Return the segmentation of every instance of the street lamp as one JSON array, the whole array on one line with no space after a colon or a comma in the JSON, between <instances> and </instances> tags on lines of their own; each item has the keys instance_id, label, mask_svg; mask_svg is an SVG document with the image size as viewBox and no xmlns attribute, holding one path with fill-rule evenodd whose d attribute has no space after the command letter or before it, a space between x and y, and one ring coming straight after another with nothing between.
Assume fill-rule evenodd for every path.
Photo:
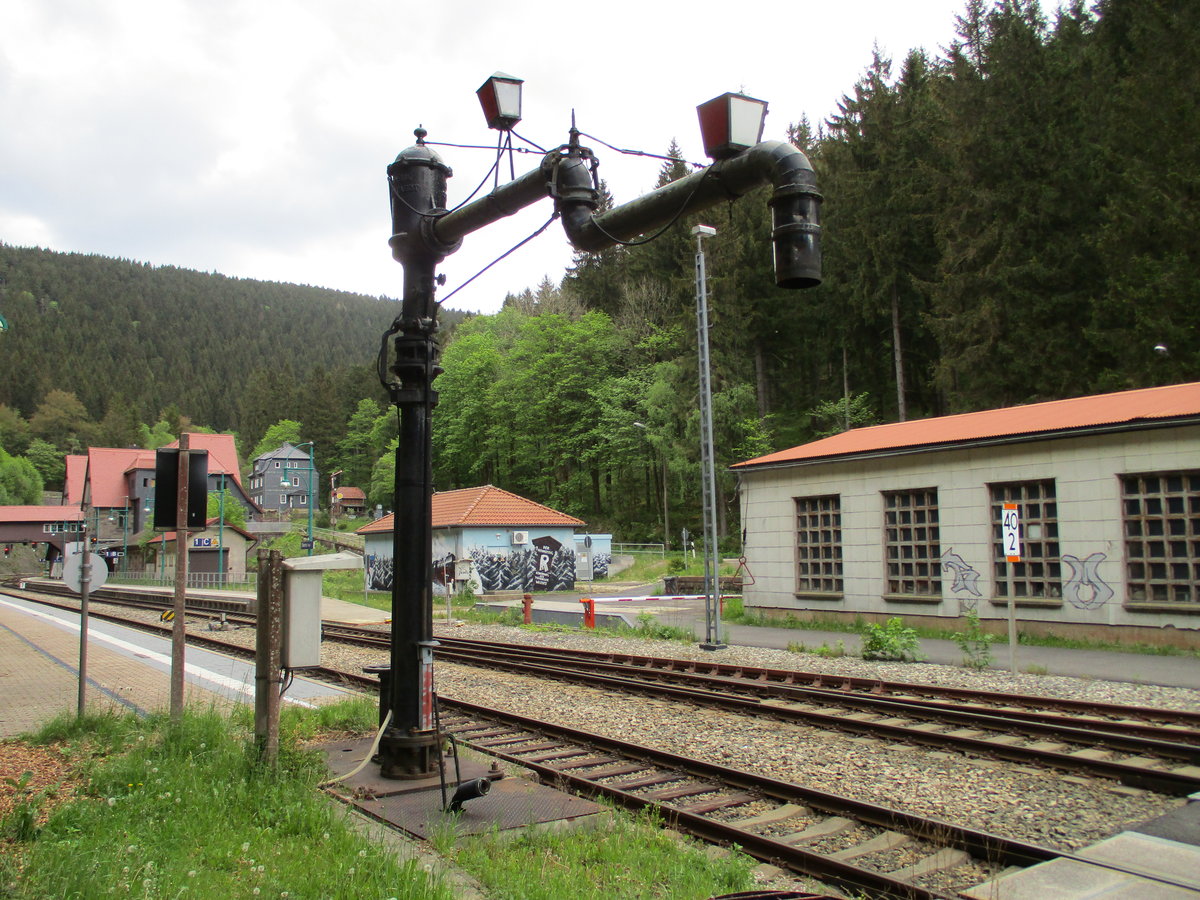
<instances>
[{"instance_id":1,"label":"street lamp","mask_svg":"<svg viewBox=\"0 0 1200 900\"><path fill-rule=\"evenodd\" d=\"M495 72L476 92L489 127L494 130L509 131L521 120L522 80L501 72Z\"/></svg>"},{"instance_id":2,"label":"street lamp","mask_svg":"<svg viewBox=\"0 0 1200 900\"><path fill-rule=\"evenodd\" d=\"M312 441L295 444L297 450L305 446L309 447L307 474L307 504L308 508L307 523L307 556L313 556L313 475L314 471L313 460L315 453L315 447Z\"/></svg>"},{"instance_id":3,"label":"street lamp","mask_svg":"<svg viewBox=\"0 0 1200 900\"><path fill-rule=\"evenodd\" d=\"M601 196L594 152L580 144L581 133L572 125L567 143L546 153L535 169L469 203L447 209L447 181L452 171L425 141L425 129L415 129L416 143L401 152L387 170L392 229L389 244L404 273L400 312L382 339L377 371L399 415L394 504L391 655L381 695L381 718L388 718L379 742L380 773L385 778L426 778L438 773L440 740L433 719L432 554L432 411L438 399L432 382L440 372L436 343L438 264L459 248L465 236L550 196L570 242L579 251L596 252L633 239L690 214L726 202L770 183L776 284L785 288L806 288L821 284L818 211L821 201L811 164L801 150L787 142L765 141L738 152L732 132L716 147L721 157L708 168L675 181L623 205L599 213ZM501 116L501 103L509 102L520 80L496 75L491 81L496 115L481 95L490 126L502 130L515 124L511 107ZM744 115L728 115L727 127L744 124Z\"/></svg>"},{"instance_id":4,"label":"street lamp","mask_svg":"<svg viewBox=\"0 0 1200 900\"><path fill-rule=\"evenodd\" d=\"M701 418L701 466L704 531L705 611L706 629L705 640L699 647L708 650L726 649L720 638L719 579L717 545L716 484L712 412L711 379L705 261L703 239L716 236L716 230L710 226L698 225L691 230L697 241L696 264L696 293L697 339L699 367L699 395Z\"/></svg>"}]
</instances>

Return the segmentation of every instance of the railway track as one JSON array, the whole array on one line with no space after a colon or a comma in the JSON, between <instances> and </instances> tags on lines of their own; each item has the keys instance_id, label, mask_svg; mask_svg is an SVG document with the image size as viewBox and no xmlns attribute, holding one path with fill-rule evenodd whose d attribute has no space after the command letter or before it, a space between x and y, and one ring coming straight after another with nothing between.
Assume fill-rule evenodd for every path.
<instances>
[{"instance_id":1,"label":"railway track","mask_svg":"<svg viewBox=\"0 0 1200 900\"><path fill-rule=\"evenodd\" d=\"M1072 709L1087 712L1044 714L1030 707L1041 698L981 693L983 705L903 695L893 683L891 692L806 685L807 674L646 657L600 654L442 638L435 652L436 659L585 684L598 688L643 694L795 723L1059 769L1168 794L1187 795L1200 789L1200 728L1187 726L1200 717L1184 711L1162 711L1073 702ZM372 630L337 627L325 633L368 647L387 647L387 638ZM959 689L957 696L974 696Z\"/></svg>"},{"instance_id":2,"label":"railway track","mask_svg":"<svg viewBox=\"0 0 1200 900\"><path fill-rule=\"evenodd\" d=\"M439 726L460 744L535 774L544 783L594 799L598 797L631 810L653 810L670 826L711 843L738 848L756 858L794 874L810 876L863 897L946 900L1018 869L1057 859L1084 860L1072 854L818 790L753 773L439 695ZM1139 870L1111 866L1114 870L1152 878ZM364 676L348 676L351 680L366 684Z\"/></svg>"},{"instance_id":3,"label":"railway track","mask_svg":"<svg viewBox=\"0 0 1200 900\"><path fill-rule=\"evenodd\" d=\"M1078 859L1071 854L824 792L756 774L468 703L439 695L440 727L461 744L526 769L548 784L636 809L655 809L670 825L713 843L737 846L749 854L793 873L809 875L862 896L945 900L1014 868L1059 858ZM347 686L375 687L379 682L362 674L327 669L314 673ZM247 649L214 636L188 634L208 645L246 655ZM168 627L140 621L139 626L167 632Z\"/></svg>"},{"instance_id":4,"label":"railway track","mask_svg":"<svg viewBox=\"0 0 1200 900\"><path fill-rule=\"evenodd\" d=\"M836 679L809 673L623 654L595 653L442 638L436 651L437 660L487 667L726 710L730 712L912 744L1042 766L1172 795L1187 795L1200 790L1200 714L1080 702L1058 703L1043 698L859 679ZM326 623L324 638L385 650L389 645L389 635L374 629ZM166 601L139 595L114 602L142 608L162 608ZM252 616L202 610L198 613L253 625ZM1058 706L1052 714L1039 710L1037 706ZM205 638L212 646L227 647L217 639Z\"/></svg>"}]
</instances>

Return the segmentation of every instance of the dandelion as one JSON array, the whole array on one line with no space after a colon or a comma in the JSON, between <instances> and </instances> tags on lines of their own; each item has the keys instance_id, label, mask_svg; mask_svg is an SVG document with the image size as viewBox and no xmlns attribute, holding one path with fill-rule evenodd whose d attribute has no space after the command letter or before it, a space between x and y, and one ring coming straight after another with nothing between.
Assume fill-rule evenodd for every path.
<instances>
[{"instance_id":1,"label":"dandelion","mask_svg":"<svg viewBox=\"0 0 1200 900\"><path fill-rule=\"evenodd\" d=\"M112 797L108 797L107 802L108 806L112 807L116 805L116 800Z\"/></svg>"},{"instance_id":2,"label":"dandelion","mask_svg":"<svg viewBox=\"0 0 1200 900\"><path fill-rule=\"evenodd\" d=\"M260 894L260 888L258 887L254 887L252 893L256 896Z\"/></svg>"},{"instance_id":3,"label":"dandelion","mask_svg":"<svg viewBox=\"0 0 1200 900\"><path fill-rule=\"evenodd\" d=\"M348 874L350 875L354 875L356 870L353 866L348 869Z\"/></svg>"},{"instance_id":4,"label":"dandelion","mask_svg":"<svg viewBox=\"0 0 1200 900\"><path fill-rule=\"evenodd\" d=\"M324 832L322 836L323 841L324 840L328 840L330 836L329 832Z\"/></svg>"},{"instance_id":5,"label":"dandelion","mask_svg":"<svg viewBox=\"0 0 1200 900\"><path fill-rule=\"evenodd\" d=\"M249 842L244 842L241 846L242 853L243 852L245 852L249 850L250 844Z\"/></svg>"},{"instance_id":6,"label":"dandelion","mask_svg":"<svg viewBox=\"0 0 1200 900\"><path fill-rule=\"evenodd\" d=\"M181 803L181 798L177 797L176 797L174 801L176 805Z\"/></svg>"},{"instance_id":7,"label":"dandelion","mask_svg":"<svg viewBox=\"0 0 1200 900\"><path fill-rule=\"evenodd\" d=\"M126 867L123 867L122 872L123 874L128 875L130 871L128 866L124 866Z\"/></svg>"},{"instance_id":8,"label":"dandelion","mask_svg":"<svg viewBox=\"0 0 1200 900\"><path fill-rule=\"evenodd\" d=\"M189 870L187 874L189 878L194 878L197 874L196 870Z\"/></svg>"},{"instance_id":9,"label":"dandelion","mask_svg":"<svg viewBox=\"0 0 1200 900\"><path fill-rule=\"evenodd\" d=\"M200 749L206 749L206 742L202 742L199 746Z\"/></svg>"},{"instance_id":10,"label":"dandelion","mask_svg":"<svg viewBox=\"0 0 1200 900\"><path fill-rule=\"evenodd\" d=\"M144 735L138 735L137 740L142 743L145 739Z\"/></svg>"},{"instance_id":11,"label":"dandelion","mask_svg":"<svg viewBox=\"0 0 1200 900\"><path fill-rule=\"evenodd\" d=\"M131 853L135 852L136 848L136 845L132 844L127 846L126 851L127 853Z\"/></svg>"},{"instance_id":12,"label":"dandelion","mask_svg":"<svg viewBox=\"0 0 1200 900\"><path fill-rule=\"evenodd\" d=\"M364 859L367 855L367 850L363 849L359 851L358 856Z\"/></svg>"}]
</instances>

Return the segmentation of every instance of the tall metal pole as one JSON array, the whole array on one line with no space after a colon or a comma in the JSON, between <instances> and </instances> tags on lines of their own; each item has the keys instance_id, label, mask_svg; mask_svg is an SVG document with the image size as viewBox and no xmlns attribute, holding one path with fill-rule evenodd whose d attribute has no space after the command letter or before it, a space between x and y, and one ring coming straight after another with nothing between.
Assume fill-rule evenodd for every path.
<instances>
[{"instance_id":1,"label":"tall metal pole","mask_svg":"<svg viewBox=\"0 0 1200 900\"><path fill-rule=\"evenodd\" d=\"M313 503L314 499L313 482L314 467L313 462L313 458L315 454L315 446L313 442L309 442L308 475L307 479L308 495L308 508L307 531L308 548L307 555L309 556L313 555Z\"/></svg>"},{"instance_id":2,"label":"tall metal pole","mask_svg":"<svg viewBox=\"0 0 1200 900\"><path fill-rule=\"evenodd\" d=\"M435 283L437 264L458 246L444 243L432 235L430 227L437 210L445 210L448 168L424 142L425 130L416 130L417 144L403 151L388 169L393 233L389 243L404 272L401 311L384 339L383 352L391 339L392 363L379 373L399 411L399 437L395 458L391 657L384 694L393 717L379 743L380 772L384 778L422 778L436 773L440 762L439 742L434 722L432 603L432 474L431 421L437 398L432 381L441 371L437 364Z\"/></svg>"},{"instance_id":3,"label":"tall metal pole","mask_svg":"<svg viewBox=\"0 0 1200 900\"><path fill-rule=\"evenodd\" d=\"M176 724L181 721L184 707L185 660L186 635L185 630L186 592L188 565L187 528L189 472L189 433L182 432L179 439L178 468L178 484L176 514L176 564L173 609L170 693L170 720Z\"/></svg>"},{"instance_id":4,"label":"tall metal pole","mask_svg":"<svg viewBox=\"0 0 1200 900\"><path fill-rule=\"evenodd\" d=\"M77 713L80 718L84 715L86 704L87 660L89 617L89 594L91 578L91 570L90 549L87 530L88 503L86 497L83 503L79 546L82 548L81 573L80 643L79 650Z\"/></svg>"},{"instance_id":5,"label":"tall metal pole","mask_svg":"<svg viewBox=\"0 0 1200 900\"><path fill-rule=\"evenodd\" d=\"M700 408L701 414L701 462L704 528L705 610L706 628L705 641L700 645L702 649L713 650L726 648L720 639L719 575L717 545L716 487L709 348L709 337L705 261L703 240L716 234L715 228L699 225L692 230L697 239L696 268L696 289Z\"/></svg>"},{"instance_id":6,"label":"tall metal pole","mask_svg":"<svg viewBox=\"0 0 1200 900\"><path fill-rule=\"evenodd\" d=\"M225 491L225 474L221 472L220 479L219 508L218 558L219 562L219 574L218 583L223 587L226 583L226 574L224 539L225 515L224 511Z\"/></svg>"}]
</instances>

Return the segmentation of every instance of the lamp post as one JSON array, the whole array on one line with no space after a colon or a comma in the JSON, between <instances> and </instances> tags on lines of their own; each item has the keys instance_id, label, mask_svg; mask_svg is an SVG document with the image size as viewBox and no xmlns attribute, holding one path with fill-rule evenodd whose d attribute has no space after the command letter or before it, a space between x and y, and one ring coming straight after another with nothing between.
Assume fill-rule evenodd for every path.
<instances>
[{"instance_id":1,"label":"lamp post","mask_svg":"<svg viewBox=\"0 0 1200 900\"><path fill-rule=\"evenodd\" d=\"M384 778L423 778L437 773L440 762L433 712L431 421L437 398L432 382L440 372L434 338L437 328L436 287L445 281L436 272L437 264L460 247L464 237L550 195L570 243L579 251L599 251L770 183L774 186L771 202L776 283L783 288L808 288L821 283L818 215L820 199L811 165L799 148L779 141L745 144L744 100L764 113L766 104L738 95L724 95L723 110L707 117L726 130L712 145L721 156L713 165L601 214L596 156L579 142L580 132L572 125L567 143L545 154L536 168L470 203L447 210L447 181L452 171L425 141L425 129L415 129L416 144L402 151L387 169L392 231L389 244L404 273L400 313L382 338L378 374L400 416L394 498L391 662L381 694L381 717L391 714L379 742L380 772ZM490 127L506 132L519 120L521 80L498 74L488 81L497 109L488 107L488 83L479 91ZM511 114L497 116L502 100Z\"/></svg>"},{"instance_id":2,"label":"lamp post","mask_svg":"<svg viewBox=\"0 0 1200 900\"><path fill-rule=\"evenodd\" d=\"M699 647L708 650L726 649L720 639L719 576L717 545L716 485L712 412L711 379L705 261L703 242L705 238L716 236L715 228L698 224L691 230L697 241L696 264L696 292L697 342L699 366L699 401L701 416L701 465L702 499L705 538L704 542L705 616L706 625L705 640Z\"/></svg>"},{"instance_id":3,"label":"lamp post","mask_svg":"<svg viewBox=\"0 0 1200 900\"><path fill-rule=\"evenodd\" d=\"M307 520L307 556L313 556L313 476L314 472L313 459L315 452L315 447L313 441L299 443L295 446L298 449L305 446L309 447L307 473L307 505L308 509Z\"/></svg>"}]
</instances>

